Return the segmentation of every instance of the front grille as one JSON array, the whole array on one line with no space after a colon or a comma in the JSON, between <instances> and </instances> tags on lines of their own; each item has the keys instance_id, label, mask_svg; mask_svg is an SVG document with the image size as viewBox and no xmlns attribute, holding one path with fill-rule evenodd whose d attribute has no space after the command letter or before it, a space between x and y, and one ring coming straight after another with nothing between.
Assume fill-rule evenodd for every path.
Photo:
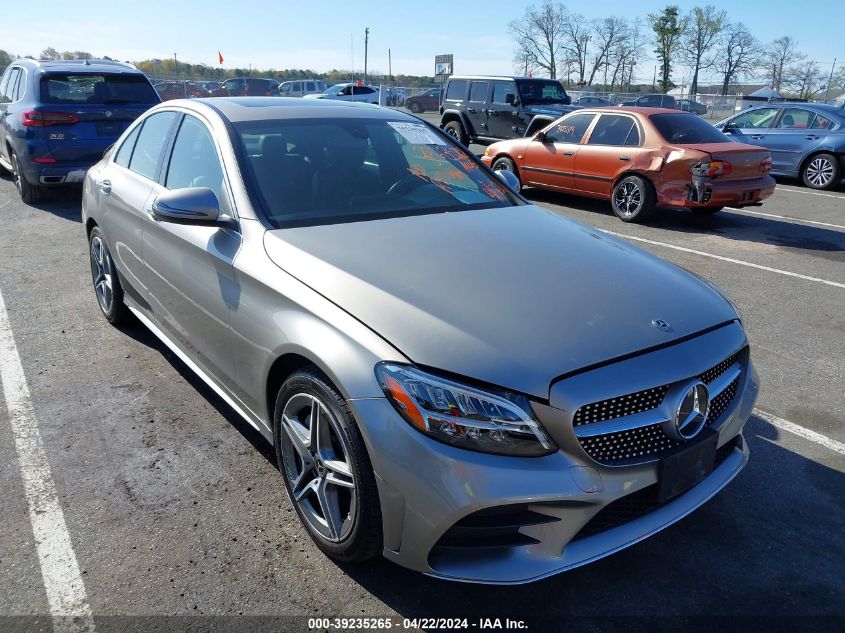
<instances>
[{"instance_id":1,"label":"front grille","mask_svg":"<svg viewBox=\"0 0 845 633\"><path fill-rule=\"evenodd\" d=\"M617 527L651 512L664 505L658 501L659 484L653 484L638 491L622 497L602 508L574 537L573 541L591 536ZM736 447L742 448L742 437L738 435L717 449L714 468L722 464Z\"/></svg>"},{"instance_id":2,"label":"front grille","mask_svg":"<svg viewBox=\"0 0 845 633\"><path fill-rule=\"evenodd\" d=\"M672 385L664 385L657 387L584 405L578 409L573 417L573 427L579 429L576 434L583 449L592 459L601 464L614 466L627 465L650 461L683 444L665 434L660 422L637 427L611 431L597 435L590 435L580 430L591 424L612 420L657 409L662 403ZM712 399L705 426L717 425L725 415L737 395L741 376L739 376ZM710 384L726 373L730 367L740 362L741 352L737 352L696 377L705 383Z\"/></svg>"},{"instance_id":3,"label":"front grille","mask_svg":"<svg viewBox=\"0 0 845 633\"><path fill-rule=\"evenodd\" d=\"M579 408L575 415L573 422L574 426L612 419L653 409L660 405L669 388L669 384L654 388L589 404Z\"/></svg>"}]
</instances>

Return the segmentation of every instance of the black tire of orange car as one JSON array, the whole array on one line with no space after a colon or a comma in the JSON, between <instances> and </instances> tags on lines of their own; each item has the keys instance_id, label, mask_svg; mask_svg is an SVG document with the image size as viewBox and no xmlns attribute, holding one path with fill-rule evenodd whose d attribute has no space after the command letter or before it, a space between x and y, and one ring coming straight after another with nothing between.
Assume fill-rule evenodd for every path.
<instances>
[{"instance_id":1,"label":"black tire of orange car","mask_svg":"<svg viewBox=\"0 0 845 633\"><path fill-rule=\"evenodd\" d=\"M460 121L456 120L452 120L446 124L443 128L445 132L460 142L463 146L468 146L469 142L469 138L464 129Z\"/></svg>"},{"instance_id":2,"label":"black tire of orange car","mask_svg":"<svg viewBox=\"0 0 845 633\"><path fill-rule=\"evenodd\" d=\"M502 170L511 172L516 176L518 180L520 179L517 167L512 159L506 156L501 156L494 160L492 164L492 169L495 171Z\"/></svg>"},{"instance_id":3,"label":"black tire of orange car","mask_svg":"<svg viewBox=\"0 0 845 633\"><path fill-rule=\"evenodd\" d=\"M715 207L698 207L692 208L692 213L700 215L711 215L723 210L724 206L719 206Z\"/></svg>"},{"instance_id":4,"label":"black tire of orange car","mask_svg":"<svg viewBox=\"0 0 845 633\"><path fill-rule=\"evenodd\" d=\"M827 190L835 188L841 183L842 177L842 168L839 160L835 155L828 153L820 153L812 156L806 160L801 171L801 176L804 183L807 187L819 190ZM829 180L823 181L817 178L816 182L813 181L812 176L813 171L819 174L830 173Z\"/></svg>"},{"instance_id":5,"label":"black tire of orange car","mask_svg":"<svg viewBox=\"0 0 845 633\"><path fill-rule=\"evenodd\" d=\"M124 294L115 263L112 257L100 228L95 225L89 236L89 258L92 258L90 262L95 294L101 312L108 322L115 325L125 322L132 318L132 314L124 302ZM111 302L107 308L100 299L97 287L98 277L103 271L97 269L97 265L93 259L94 244L98 242L103 250L103 264L107 263L110 272L108 282L110 284Z\"/></svg>"},{"instance_id":6,"label":"black tire of orange car","mask_svg":"<svg viewBox=\"0 0 845 633\"><path fill-rule=\"evenodd\" d=\"M652 184L646 179L637 175L630 175L618 181L613 189L611 197L611 206L615 215L624 222L633 223L645 223L654 215L656 208L656 195ZM617 207L617 195L626 190L630 191L632 200L636 197L635 205L627 211Z\"/></svg>"},{"instance_id":7,"label":"black tire of orange car","mask_svg":"<svg viewBox=\"0 0 845 633\"><path fill-rule=\"evenodd\" d=\"M20 167L19 162L15 153L12 151L10 155L12 167L12 175L17 189L22 201L27 204L37 204L41 199L42 188L29 182Z\"/></svg>"},{"instance_id":8,"label":"black tire of orange car","mask_svg":"<svg viewBox=\"0 0 845 633\"><path fill-rule=\"evenodd\" d=\"M375 475L363 439L346 401L323 372L313 365L298 370L285 380L278 392L274 408L273 431L277 463L291 503L312 540L323 553L333 559L345 562L363 562L379 554L383 547L382 517ZM353 526L346 537L337 543L327 540L313 528L305 517L299 503L295 500L284 462L282 442L282 415L289 400L297 394L306 394L316 399L325 406L338 424L335 430L342 434L349 451L357 508Z\"/></svg>"},{"instance_id":9,"label":"black tire of orange car","mask_svg":"<svg viewBox=\"0 0 845 633\"><path fill-rule=\"evenodd\" d=\"M410 104L409 108L412 113L419 114L423 112L423 109L419 102L414 101Z\"/></svg>"}]
</instances>

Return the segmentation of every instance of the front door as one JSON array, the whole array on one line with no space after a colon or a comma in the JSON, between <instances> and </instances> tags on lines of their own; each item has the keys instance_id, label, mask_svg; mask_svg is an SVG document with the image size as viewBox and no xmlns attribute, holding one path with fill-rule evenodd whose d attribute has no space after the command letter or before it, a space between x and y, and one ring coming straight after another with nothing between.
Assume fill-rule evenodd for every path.
<instances>
[{"instance_id":1,"label":"front door","mask_svg":"<svg viewBox=\"0 0 845 633\"><path fill-rule=\"evenodd\" d=\"M512 105L518 93L514 81L494 81L493 86L492 96L487 109L487 123L490 136L497 138L511 138L516 136L516 117L517 109ZM507 96L511 94L510 103Z\"/></svg>"},{"instance_id":2,"label":"front door","mask_svg":"<svg viewBox=\"0 0 845 633\"><path fill-rule=\"evenodd\" d=\"M185 225L155 220L151 214L144 228L144 260L148 273L148 299L154 319L172 337L206 370L232 390L235 377L229 338L229 311L239 305L239 291L234 282L232 262L241 244L241 236L236 230L215 226ZM206 187L214 191L224 211L231 210L231 203L216 145L204 123L194 116L185 115L181 122L161 184L157 184L150 201L167 190L195 187Z\"/></svg>"},{"instance_id":3,"label":"front door","mask_svg":"<svg viewBox=\"0 0 845 633\"><path fill-rule=\"evenodd\" d=\"M756 145L766 146L766 136L779 110L775 106L750 110L742 113L730 120L730 127L724 130L733 141Z\"/></svg>"},{"instance_id":4,"label":"front door","mask_svg":"<svg viewBox=\"0 0 845 633\"><path fill-rule=\"evenodd\" d=\"M532 140L527 147L521 168L523 184L533 184L554 189L574 190L575 186L574 174L576 159L580 143L595 117L595 114L570 114L555 122L544 130L544 135L539 139Z\"/></svg>"},{"instance_id":5,"label":"front door","mask_svg":"<svg viewBox=\"0 0 845 633\"><path fill-rule=\"evenodd\" d=\"M782 111L775 124L766 134L765 146L770 150L772 157L772 169L777 172L792 172L797 174L803 157L819 140L826 132L820 128L820 117L813 111L796 107L787 107Z\"/></svg>"}]
</instances>

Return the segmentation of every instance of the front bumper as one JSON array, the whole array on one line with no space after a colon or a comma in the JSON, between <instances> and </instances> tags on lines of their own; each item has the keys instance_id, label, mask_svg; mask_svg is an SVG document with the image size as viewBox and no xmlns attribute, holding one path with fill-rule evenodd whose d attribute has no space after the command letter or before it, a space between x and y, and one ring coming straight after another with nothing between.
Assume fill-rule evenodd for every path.
<instances>
[{"instance_id":1,"label":"front bumper","mask_svg":"<svg viewBox=\"0 0 845 633\"><path fill-rule=\"evenodd\" d=\"M386 399L350 400L352 411L361 424L377 478L382 509L386 557L403 566L443 579L496 584L513 584L529 582L591 562L633 544L678 521L711 498L737 475L749 458L744 441L732 448L727 444L736 440L752 411L758 390L757 377L749 363L731 407L718 424L718 446L727 448L719 465L702 481L679 496L631 520L597 533L581 531L602 509L617 500L655 485L658 481L657 461L629 466L601 466L574 444L558 440L561 450L549 456L537 458L504 457L467 451L441 444L415 431L400 417ZM536 515L544 515L547 520L518 528L525 540L523 544L482 547L443 547L444 535L480 510L512 506ZM550 417L563 417L564 412L549 406L536 411L547 429L558 423ZM560 424L553 435L561 433Z\"/></svg>"}]
</instances>

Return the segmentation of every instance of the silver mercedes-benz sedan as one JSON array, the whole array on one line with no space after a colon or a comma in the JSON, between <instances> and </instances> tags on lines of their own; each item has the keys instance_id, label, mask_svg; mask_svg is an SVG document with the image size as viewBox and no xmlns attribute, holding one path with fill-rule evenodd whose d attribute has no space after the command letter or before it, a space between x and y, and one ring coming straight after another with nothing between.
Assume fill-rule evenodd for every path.
<instances>
[{"instance_id":1,"label":"silver mercedes-benz sedan","mask_svg":"<svg viewBox=\"0 0 845 633\"><path fill-rule=\"evenodd\" d=\"M102 313L112 324L134 315L274 446L285 487L305 529L323 552L338 560L362 561L378 553L404 566L441 578L490 583L526 583L597 559L660 531L708 500L740 472L749 455L741 433L759 390L744 330L734 307L712 284L620 240L532 205L514 191L512 174L495 174L448 136L409 114L365 104L256 98L174 100L154 107L127 129L115 146L85 177L83 211L94 288Z\"/></svg>"}]
</instances>

